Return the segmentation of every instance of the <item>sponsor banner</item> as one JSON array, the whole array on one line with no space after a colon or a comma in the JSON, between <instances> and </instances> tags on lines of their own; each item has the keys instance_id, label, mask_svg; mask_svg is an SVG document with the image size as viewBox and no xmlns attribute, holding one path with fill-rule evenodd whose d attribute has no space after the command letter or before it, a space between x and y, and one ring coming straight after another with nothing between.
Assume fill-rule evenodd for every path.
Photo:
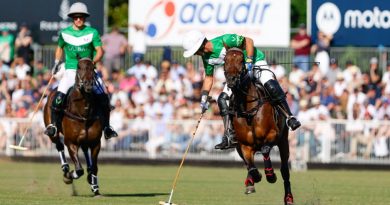
<instances>
[{"instance_id":1,"label":"sponsor banner","mask_svg":"<svg viewBox=\"0 0 390 205\"><path fill-rule=\"evenodd\" d=\"M312 0L312 35L315 40L316 36L316 33L320 30L327 34L333 35L333 46L346 46L350 45L355 46L377 46L379 45L390 46L390 1L376 0L367 1L361 0Z\"/></svg>"},{"instance_id":2,"label":"sponsor banner","mask_svg":"<svg viewBox=\"0 0 390 205\"><path fill-rule=\"evenodd\" d=\"M209 39L227 33L234 33L244 35L253 38L256 46L265 46L288 47L290 39L290 0L191 0L130 0L129 5L129 24L139 24L144 26L147 37L148 45L164 45L179 46L182 42L182 37L184 33L192 29L202 30ZM129 40L131 44L136 40L133 38L135 30L131 25L129 28Z\"/></svg>"},{"instance_id":3,"label":"sponsor banner","mask_svg":"<svg viewBox=\"0 0 390 205\"><path fill-rule=\"evenodd\" d=\"M1 15L0 22L0 28L8 28L12 33L16 34L18 31L21 24L27 24L31 31L35 42L42 44L51 44L56 42L58 38L58 31L72 24L71 21L67 16L70 6L78 0L0 0L0 11ZM88 12L92 15L87 20L86 24L94 27L101 33L103 32L104 20L104 0L83 0L82 2L86 4L88 8Z\"/></svg>"}]
</instances>

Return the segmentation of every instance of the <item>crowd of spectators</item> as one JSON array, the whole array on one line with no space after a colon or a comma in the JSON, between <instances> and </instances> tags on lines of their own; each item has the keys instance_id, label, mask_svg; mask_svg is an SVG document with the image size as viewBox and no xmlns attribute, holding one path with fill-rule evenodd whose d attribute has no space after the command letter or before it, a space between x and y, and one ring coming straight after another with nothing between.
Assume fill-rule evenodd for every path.
<instances>
[{"instance_id":1,"label":"crowd of spectators","mask_svg":"<svg viewBox=\"0 0 390 205\"><path fill-rule=\"evenodd\" d=\"M119 132L119 137L105 142L104 148L118 150L139 149L148 151L153 158L161 151L173 152L182 152L190 138L193 125L181 123L188 119L196 120L200 114L201 110L199 105L202 82L204 72L202 67L196 68L191 60L181 64L175 59L166 58L158 65L154 65L141 54L133 55L133 66L124 68L120 58L127 49L125 45L114 41L120 50L97 65L98 72L102 75L111 96L111 105L116 107L111 113L111 125ZM357 125L358 120L388 120L390 115L390 62L384 72L379 71L378 60L374 55L370 61L370 67L361 69L350 60L344 65L339 65L337 59L330 58L326 70L317 64L309 65L309 70L298 63L293 65L291 70L287 70L274 59L268 59L271 65L270 69L274 71L278 80L287 93L288 102L293 113L303 124L301 130L292 134L292 141L298 145L303 143L302 136L311 133L313 143L319 142L320 147L310 151L317 154L326 149L326 139L337 140L343 139L350 156L356 156L360 144L367 146L364 153L367 158L372 152L371 147L382 146L390 136L390 128L365 123ZM24 51L33 41L23 27L14 43L7 46L22 50L16 52L15 58L7 62L4 58L0 62L1 89L0 106L0 118L28 118L35 108L51 76L47 68L40 60L30 58L31 52ZM196 139L194 146L199 151L213 151L213 146L220 138L223 133L222 127L209 124L202 128L202 137ZM325 121L329 119L341 119L351 121L344 128L334 132L334 136L329 135L329 130L336 130L331 126L305 126L305 122L318 121ZM222 68L216 68L215 73L215 82L210 94L215 100L223 89L224 73ZM210 120L220 120L218 106L214 101L204 117ZM103 39L104 47L110 49L111 39L124 39L115 31ZM4 137L7 131L1 122L0 148L4 147ZM3 31L3 36L0 40L0 49L2 42L9 42L9 33ZM48 139L42 138L39 143L43 148L50 145ZM388 152L382 150L374 151L377 156L387 156ZM58 82L54 82L51 87L54 88Z\"/></svg>"}]
</instances>

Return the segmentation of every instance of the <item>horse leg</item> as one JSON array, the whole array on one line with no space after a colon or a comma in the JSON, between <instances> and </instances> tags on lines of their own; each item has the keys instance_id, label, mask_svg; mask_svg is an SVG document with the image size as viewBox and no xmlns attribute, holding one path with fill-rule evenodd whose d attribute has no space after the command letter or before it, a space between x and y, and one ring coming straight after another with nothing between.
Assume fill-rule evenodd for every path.
<instances>
[{"instance_id":1,"label":"horse leg","mask_svg":"<svg viewBox=\"0 0 390 205\"><path fill-rule=\"evenodd\" d=\"M55 141L57 152L58 150L61 162L61 168L63 172L63 180L65 184L69 184L72 183L72 179L67 177L66 177L68 173L70 168L69 169L69 164L67 162L64 151L64 146L63 142L61 142L60 138L57 138Z\"/></svg>"},{"instance_id":2,"label":"horse leg","mask_svg":"<svg viewBox=\"0 0 390 205\"><path fill-rule=\"evenodd\" d=\"M276 174L275 175L271 160L270 159L269 152L265 153L263 153L264 169L264 173L265 171L266 178L269 183L275 183L277 179Z\"/></svg>"},{"instance_id":3,"label":"horse leg","mask_svg":"<svg viewBox=\"0 0 390 205\"><path fill-rule=\"evenodd\" d=\"M89 174L91 172L92 162L91 156L89 150L90 149L86 146L82 146L82 148L85 158L87 166L87 173Z\"/></svg>"},{"instance_id":4,"label":"horse leg","mask_svg":"<svg viewBox=\"0 0 390 205\"><path fill-rule=\"evenodd\" d=\"M78 150L79 146L74 144L71 144L67 145L69 153L70 156L75 165L75 170L73 170L66 175L66 177L74 179L77 179L81 177L84 173L84 171L78 157Z\"/></svg>"},{"instance_id":5,"label":"horse leg","mask_svg":"<svg viewBox=\"0 0 390 205\"><path fill-rule=\"evenodd\" d=\"M96 195L94 196L100 195L98 183L98 179L97 175L98 169L97 163L98 159L98 155L101 147L100 142L96 145L91 147L92 160L91 169L92 170L88 171L88 175L87 179L89 183L91 186L91 191Z\"/></svg>"},{"instance_id":6,"label":"horse leg","mask_svg":"<svg viewBox=\"0 0 390 205\"><path fill-rule=\"evenodd\" d=\"M292 205L293 203L293 196L291 191L290 178L289 168L288 164L289 154L289 146L287 137L286 135L288 134L285 134L284 137L278 145L280 153L281 161L281 166L280 170L284 181L284 191L285 189L284 201L285 205Z\"/></svg>"},{"instance_id":7,"label":"horse leg","mask_svg":"<svg viewBox=\"0 0 390 205\"><path fill-rule=\"evenodd\" d=\"M244 161L247 167L248 173L245 182L246 189L245 194L250 194L255 192L255 189L254 184L260 182L262 177L260 173L254 164L254 155L255 151L250 146L240 145L242 146L238 146L237 150Z\"/></svg>"}]
</instances>

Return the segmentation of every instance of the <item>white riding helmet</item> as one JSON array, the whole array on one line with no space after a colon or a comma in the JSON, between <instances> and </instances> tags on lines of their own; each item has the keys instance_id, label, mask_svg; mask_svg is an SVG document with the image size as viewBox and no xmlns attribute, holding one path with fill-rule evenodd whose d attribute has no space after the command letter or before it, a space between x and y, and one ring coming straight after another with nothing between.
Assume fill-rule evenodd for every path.
<instances>
[{"instance_id":1,"label":"white riding helmet","mask_svg":"<svg viewBox=\"0 0 390 205\"><path fill-rule=\"evenodd\" d=\"M184 51L183 56L186 58L190 57L195 54L202 44L204 40L205 39L206 39L205 35L199 31L195 30L191 30L184 35L183 44Z\"/></svg>"},{"instance_id":2,"label":"white riding helmet","mask_svg":"<svg viewBox=\"0 0 390 205\"><path fill-rule=\"evenodd\" d=\"M87 17L91 15L88 12L87 6L83 3L79 2L75 2L77 3L72 4L69 10L68 17L72 17L72 15L77 14L83 14Z\"/></svg>"}]
</instances>

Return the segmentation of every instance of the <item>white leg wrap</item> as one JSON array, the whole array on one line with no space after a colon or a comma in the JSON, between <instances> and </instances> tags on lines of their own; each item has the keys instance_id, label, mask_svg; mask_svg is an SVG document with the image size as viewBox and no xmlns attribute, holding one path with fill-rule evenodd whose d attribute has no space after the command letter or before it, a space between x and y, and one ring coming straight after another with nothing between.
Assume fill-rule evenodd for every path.
<instances>
[{"instance_id":1,"label":"white leg wrap","mask_svg":"<svg viewBox=\"0 0 390 205\"><path fill-rule=\"evenodd\" d=\"M62 150L63 151L59 151L60 158L61 162L61 165L67 164L67 163L64 151Z\"/></svg>"}]
</instances>

